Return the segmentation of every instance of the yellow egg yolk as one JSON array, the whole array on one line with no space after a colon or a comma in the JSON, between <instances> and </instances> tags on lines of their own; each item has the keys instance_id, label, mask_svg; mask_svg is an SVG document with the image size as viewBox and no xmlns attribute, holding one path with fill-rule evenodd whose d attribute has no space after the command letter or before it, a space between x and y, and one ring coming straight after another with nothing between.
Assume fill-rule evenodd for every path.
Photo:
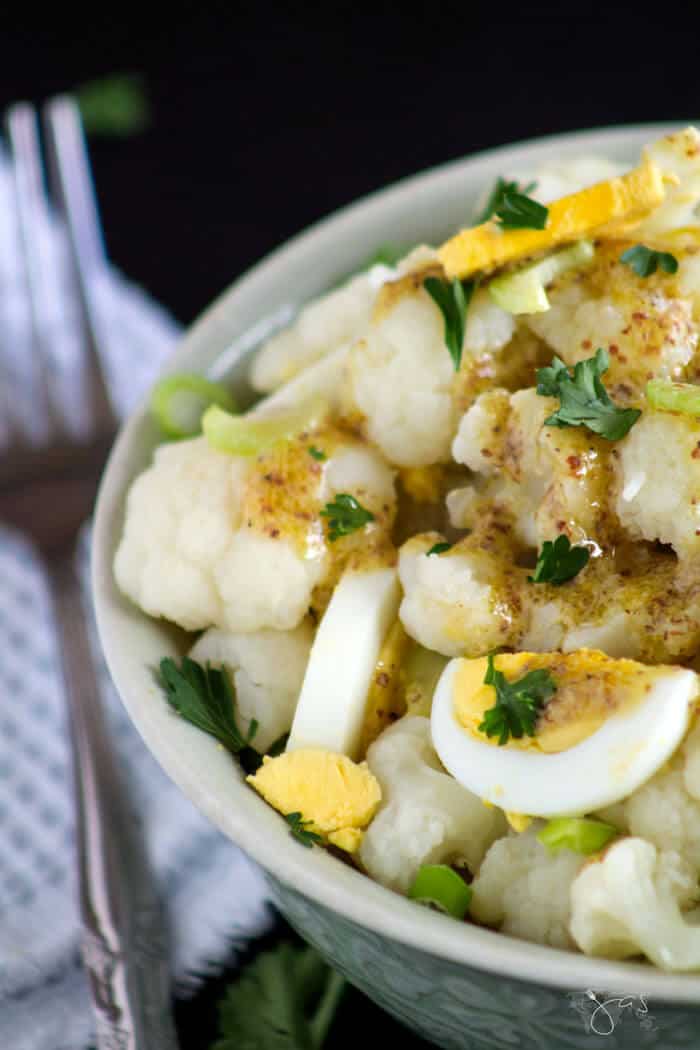
<instances>
[{"instance_id":1,"label":"yellow egg yolk","mask_svg":"<svg viewBox=\"0 0 700 1050\"><path fill-rule=\"evenodd\" d=\"M535 670L547 669L556 684L556 691L543 707L536 722L535 735L509 740L505 746L547 753L563 752L577 745L597 731L607 719L632 708L644 698L656 680L669 669L662 667L649 667L628 659L614 659L597 650L583 649L571 654L551 653L533 653L499 654L494 661L495 668L503 673L508 681L514 681ZM455 715L460 725L483 742L498 746L497 737L490 738L478 729L486 711L496 703L495 687L483 683L489 663L486 658L463 661L455 676L453 690Z\"/></svg>"},{"instance_id":2,"label":"yellow egg yolk","mask_svg":"<svg viewBox=\"0 0 700 1050\"><path fill-rule=\"evenodd\" d=\"M308 830L324 836L327 841L349 852L354 852L361 843L363 829L370 823L381 801L381 787L365 763L357 764L344 755L315 749L298 749L272 758L264 757L262 766L247 780L271 806L283 814L301 813L303 821L308 822Z\"/></svg>"}]
</instances>

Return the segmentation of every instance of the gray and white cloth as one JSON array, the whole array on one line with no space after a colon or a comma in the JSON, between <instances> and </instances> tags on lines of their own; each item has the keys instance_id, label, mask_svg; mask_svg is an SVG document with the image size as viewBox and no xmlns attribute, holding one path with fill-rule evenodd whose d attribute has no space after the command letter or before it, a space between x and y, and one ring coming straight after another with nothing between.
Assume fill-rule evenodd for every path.
<instances>
[{"instance_id":1,"label":"gray and white cloth","mask_svg":"<svg viewBox=\"0 0 700 1050\"><path fill-rule=\"evenodd\" d=\"M58 657L44 580L31 549L22 537L0 527L0 1047L4 1050L83 1050L90 1044L93 1028L87 984L80 965L69 753ZM130 723L102 668L102 696L117 755L139 814L167 908L172 932L172 972L181 989L192 988L237 947L266 931L272 920L262 873L196 810L162 772ZM108 342L108 373L118 411L125 413L145 391L180 333L176 322L139 289L111 270L96 289ZM30 318L11 203L8 166L0 151L0 360L6 365L0 380L1 393L31 424L32 404L21 402L24 372L31 359ZM53 376L68 415L80 412L75 383L79 347L75 319L65 297L64 243L61 231L48 216L39 237L46 266Z\"/></svg>"}]
</instances>

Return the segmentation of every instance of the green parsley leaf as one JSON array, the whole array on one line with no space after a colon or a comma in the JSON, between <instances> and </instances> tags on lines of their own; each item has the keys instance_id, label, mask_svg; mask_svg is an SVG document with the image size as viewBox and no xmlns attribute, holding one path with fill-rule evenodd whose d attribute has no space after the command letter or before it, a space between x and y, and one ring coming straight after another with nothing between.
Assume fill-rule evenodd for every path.
<instances>
[{"instance_id":1,"label":"green parsley leaf","mask_svg":"<svg viewBox=\"0 0 700 1050\"><path fill-rule=\"evenodd\" d=\"M525 229L544 230L548 221L549 209L525 194L508 189L503 192L501 201L495 213L499 225L504 229Z\"/></svg>"},{"instance_id":2,"label":"green parsley leaf","mask_svg":"<svg viewBox=\"0 0 700 1050\"><path fill-rule=\"evenodd\" d=\"M556 585L560 585L572 579L585 567L589 560L590 554L587 548L580 546L572 546L566 534L560 534L555 541L545 541L538 556L536 567L533 576L528 577L529 581L535 583L547 582Z\"/></svg>"},{"instance_id":3,"label":"green parsley leaf","mask_svg":"<svg viewBox=\"0 0 700 1050\"><path fill-rule=\"evenodd\" d=\"M310 848L316 843L320 843L323 841L322 836L312 831L308 830L308 826L313 822L303 819L301 812L296 811L283 816L290 826L292 836L304 846Z\"/></svg>"},{"instance_id":4,"label":"green parsley leaf","mask_svg":"<svg viewBox=\"0 0 700 1050\"><path fill-rule=\"evenodd\" d=\"M325 963L319 954L311 947L299 947L284 943L272 950L259 954L232 984L219 1004L219 1037L211 1050L321 1050L336 1014L338 1006L347 986L345 980Z\"/></svg>"},{"instance_id":5,"label":"green parsley leaf","mask_svg":"<svg viewBox=\"0 0 700 1050\"><path fill-rule=\"evenodd\" d=\"M326 453L314 446L309 446L308 450L310 455L317 461L323 461L327 459Z\"/></svg>"},{"instance_id":6,"label":"green parsley leaf","mask_svg":"<svg viewBox=\"0 0 700 1050\"><path fill-rule=\"evenodd\" d=\"M510 737L521 739L523 735L534 736L536 719L542 706L556 691L556 683L546 669L539 669L528 673L520 679L513 682L507 681L503 673L495 669L493 654L489 654L487 671L484 680L484 684L493 685L496 693L496 704L485 712L483 721L479 724L478 729L489 737L498 736L499 747L505 745Z\"/></svg>"},{"instance_id":7,"label":"green parsley leaf","mask_svg":"<svg viewBox=\"0 0 700 1050\"><path fill-rule=\"evenodd\" d=\"M675 256L668 252L661 252L648 248L640 243L627 250L620 257L620 261L627 265L641 278L645 278L655 273L658 267L668 274L675 274L678 269L678 262Z\"/></svg>"},{"instance_id":8,"label":"green parsley leaf","mask_svg":"<svg viewBox=\"0 0 700 1050\"><path fill-rule=\"evenodd\" d=\"M600 347L594 356L575 365L572 376L564 362L554 356L551 366L537 370L537 394L560 398L560 408L545 420L545 425L561 427L582 426L610 441L615 441L625 436L641 415L640 409L623 409L615 405L609 397L601 379L602 374L609 368L609 358L607 352Z\"/></svg>"},{"instance_id":9,"label":"green parsley leaf","mask_svg":"<svg viewBox=\"0 0 700 1050\"><path fill-rule=\"evenodd\" d=\"M435 277L427 277L424 281L424 287L441 311L444 319L444 337L446 346L451 357L456 371L460 368L467 313L471 299L477 285L476 281L460 281L454 278L451 282Z\"/></svg>"},{"instance_id":10,"label":"green parsley leaf","mask_svg":"<svg viewBox=\"0 0 700 1050\"><path fill-rule=\"evenodd\" d=\"M195 726L214 737L233 754L238 756L246 772L252 773L261 765L262 755L250 745L258 727L257 722L251 721L247 736L243 736L237 725L235 717L236 704L235 689L225 668L216 669L209 666L205 667L185 656L179 669L171 658L164 658L160 663L159 680L165 692L167 701L176 713Z\"/></svg>"},{"instance_id":11,"label":"green parsley leaf","mask_svg":"<svg viewBox=\"0 0 700 1050\"><path fill-rule=\"evenodd\" d=\"M502 207L505 194L517 194L526 195L532 192L536 188L537 184L534 180L522 188L517 182L505 180L501 177L498 177L484 208L476 220L476 224L482 224L486 222Z\"/></svg>"},{"instance_id":12,"label":"green parsley leaf","mask_svg":"<svg viewBox=\"0 0 700 1050\"><path fill-rule=\"evenodd\" d=\"M117 74L84 83L74 91L86 133L115 137L126 137L144 131L152 121L150 107L142 77L134 74Z\"/></svg>"},{"instance_id":13,"label":"green parsley leaf","mask_svg":"<svg viewBox=\"0 0 700 1050\"><path fill-rule=\"evenodd\" d=\"M374 520L374 515L366 509L350 494L343 493L336 495L335 500L327 504L320 514L328 519L328 542L333 542L363 527Z\"/></svg>"},{"instance_id":14,"label":"green parsley leaf","mask_svg":"<svg viewBox=\"0 0 700 1050\"><path fill-rule=\"evenodd\" d=\"M439 555L446 552L452 548L453 544L446 542L438 542L431 547L426 553L427 556L435 555Z\"/></svg>"}]
</instances>

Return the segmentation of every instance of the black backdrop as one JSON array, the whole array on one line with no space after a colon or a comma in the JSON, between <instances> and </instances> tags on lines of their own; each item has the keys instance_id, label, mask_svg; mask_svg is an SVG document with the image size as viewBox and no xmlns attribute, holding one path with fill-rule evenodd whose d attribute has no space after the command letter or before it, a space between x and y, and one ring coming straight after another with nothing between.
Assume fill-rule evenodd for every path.
<instances>
[{"instance_id":1,"label":"black backdrop","mask_svg":"<svg viewBox=\"0 0 700 1050\"><path fill-rule=\"evenodd\" d=\"M187 323L242 270L284 239L335 208L398 177L484 147L552 132L626 122L700 117L698 18L690 5L584 3L575 4L467 4L373 5L370 16L357 4L189 4L164 6L156 18L145 6L134 15L124 6L74 15L62 4L50 25L35 5L25 4L26 16L4 11L0 28L0 107L21 97L38 101L92 77L128 70L144 73L154 112L153 126L135 139L93 142L93 160L109 249L116 263ZM213 1004L223 981L211 982L194 1003L178 1008L184 1050L206 1048L213 1034ZM354 1000L344 1008L343 1027L396 1037L389 1023ZM404 1046L417 1045L401 1034Z\"/></svg>"}]
</instances>

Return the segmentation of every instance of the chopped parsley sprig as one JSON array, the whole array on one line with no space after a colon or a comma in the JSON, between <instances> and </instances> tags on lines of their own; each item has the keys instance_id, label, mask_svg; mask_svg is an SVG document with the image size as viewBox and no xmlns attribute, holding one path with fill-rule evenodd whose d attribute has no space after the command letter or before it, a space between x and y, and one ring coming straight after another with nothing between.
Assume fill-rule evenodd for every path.
<instances>
[{"instance_id":1,"label":"chopped parsley sprig","mask_svg":"<svg viewBox=\"0 0 700 1050\"><path fill-rule=\"evenodd\" d=\"M201 665L189 658L184 657L180 669L172 658L164 658L160 664L159 678L168 702L175 712L195 726L214 737L228 750L239 758L246 773L255 772L262 762L262 756L251 745L259 724L253 719L245 736L240 731L235 719L236 703L235 689L225 668L218 669Z\"/></svg>"},{"instance_id":2,"label":"chopped parsley sprig","mask_svg":"<svg viewBox=\"0 0 700 1050\"><path fill-rule=\"evenodd\" d=\"M336 494L335 500L327 504L321 512L322 516L328 519L328 530L327 537L330 542L335 542L340 538L350 534L375 520L374 515L360 504L352 495L346 493Z\"/></svg>"},{"instance_id":3,"label":"chopped parsley sprig","mask_svg":"<svg viewBox=\"0 0 700 1050\"><path fill-rule=\"evenodd\" d=\"M301 812L296 811L284 815L284 818L290 826L292 836L304 846L310 848L315 844L323 842L322 836L308 829L313 821L304 820Z\"/></svg>"},{"instance_id":4,"label":"chopped parsley sprig","mask_svg":"<svg viewBox=\"0 0 700 1050\"><path fill-rule=\"evenodd\" d=\"M484 208L476 220L477 224L483 224L495 215L501 208L507 195L528 195L536 188L537 184L534 180L522 187L515 181L511 181L498 177Z\"/></svg>"},{"instance_id":5,"label":"chopped parsley sprig","mask_svg":"<svg viewBox=\"0 0 700 1050\"><path fill-rule=\"evenodd\" d=\"M546 669L533 670L514 682L509 682L501 671L495 670L494 657L491 653L488 658L488 667L484 680L484 684L493 686L496 694L496 701L494 706L484 712L484 718L477 728L490 738L498 735L498 746L504 746L511 737L519 739L525 735L534 736L536 720L543 705L556 691L556 683Z\"/></svg>"},{"instance_id":6,"label":"chopped parsley sprig","mask_svg":"<svg viewBox=\"0 0 700 1050\"><path fill-rule=\"evenodd\" d=\"M551 365L537 370L537 391L539 395L560 398L560 407L544 421L546 426L567 427L582 426L610 441L619 440L627 434L641 414L640 410L632 408L623 409L613 403L604 387L601 377L609 368L609 355L604 349L599 348L594 357L578 362L571 374L565 363L555 356Z\"/></svg>"},{"instance_id":7,"label":"chopped parsley sprig","mask_svg":"<svg viewBox=\"0 0 700 1050\"><path fill-rule=\"evenodd\" d=\"M668 252L661 252L649 248L642 244L637 244L624 252L620 257L620 261L629 266L640 278L645 278L654 274L659 267L666 273L670 275L675 274L678 269L678 261L674 255Z\"/></svg>"},{"instance_id":8,"label":"chopped parsley sprig","mask_svg":"<svg viewBox=\"0 0 700 1050\"><path fill-rule=\"evenodd\" d=\"M582 546L571 545L568 538L565 534L560 534L553 542L545 540L539 553L533 576L528 577L529 581L535 583L550 583L558 586L572 579L585 567L589 560L590 556L589 550Z\"/></svg>"},{"instance_id":9,"label":"chopped parsley sprig","mask_svg":"<svg viewBox=\"0 0 700 1050\"><path fill-rule=\"evenodd\" d=\"M440 555L447 552L452 548L453 544L448 542L436 542L426 553L427 556Z\"/></svg>"},{"instance_id":10,"label":"chopped parsley sprig","mask_svg":"<svg viewBox=\"0 0 700 1050\"><path fill-rule=\"evenodd\" d=\"M477 281L461 281L455 278L451 281L431 276L424 279L424 287L441 311L444 321L444 341L457 372L460 368L467 315L472 296L477 285Z\"/></svg>"},{"instance_id":11,"label":"chopped parsley sprig","mask_svg":"<svg viewBox=\"0 0 700 1050\"><path fill-rule=\"evenodd\" d=\"M494 213L499 226L504 229L522 229L545 230L549 215L549 208L523 193L509 189L505 189L500 202Z\"/></svg>"}]
</instances>

